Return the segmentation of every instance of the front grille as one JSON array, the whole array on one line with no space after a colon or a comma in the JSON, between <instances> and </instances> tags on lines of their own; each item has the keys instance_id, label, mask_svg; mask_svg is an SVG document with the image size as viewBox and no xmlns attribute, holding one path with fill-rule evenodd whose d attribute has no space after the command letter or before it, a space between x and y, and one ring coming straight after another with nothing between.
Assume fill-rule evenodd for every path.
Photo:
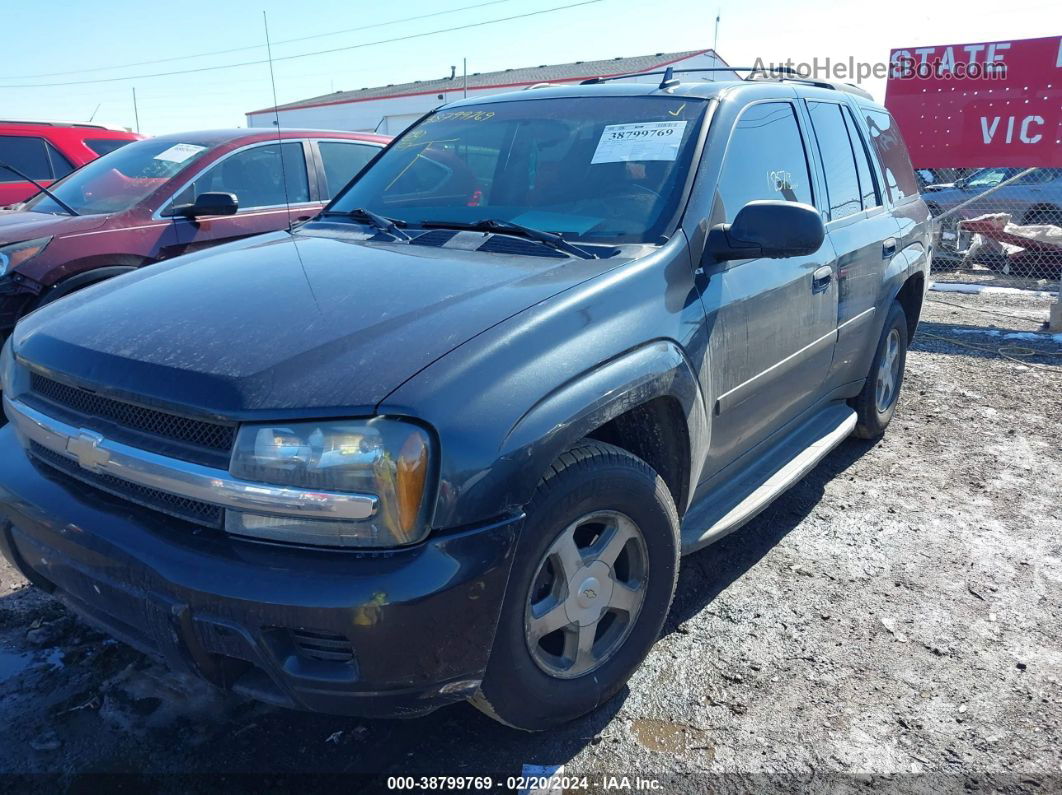
<instances>
[{"instance_id":1,"label":"front grille","mask_svg":"<svg viewBox=\"0 0 1062 795\"><path fill-rule=\"evenodd\" d=\"M120 435L133 436L130 440L134 445L158 452L192 460L202 460L194 451L204 451L209 459L202 463L219 463L227 461L234 443L236 428L232 425L193 419L109 398L53 380L37 373L32 373L30 381L31 395L63 410L77 424L112 435L109 431L116 427ZM192 454L180 455L182 447Z\"/></svg>"},{"instance_id":2,"label":"front grille","mask_svg":"<svg viewBox=\"0 0 1062 795\"><path fill-rule=\"evenodd\" d=\"M353 662L354 654L350 641L344 636L321 632L313 630L300 629L291 631L292 640L301 656L318 661L347 663Z\"/></svg>"},{"instance_id":3,"label":"front grille","mask_svg":"<svg viewBox=\"0 0 1062 795\"><path fill-rule=\"evenodd\" d=\"M155 511L200 525L221 529L224 519L224 511L220 507L139 485L108 474L92 473L82 469L78 463L35 442L30 441L30 452L38 461L68 477L106 493Z\"/></svg>"}]
</instances>

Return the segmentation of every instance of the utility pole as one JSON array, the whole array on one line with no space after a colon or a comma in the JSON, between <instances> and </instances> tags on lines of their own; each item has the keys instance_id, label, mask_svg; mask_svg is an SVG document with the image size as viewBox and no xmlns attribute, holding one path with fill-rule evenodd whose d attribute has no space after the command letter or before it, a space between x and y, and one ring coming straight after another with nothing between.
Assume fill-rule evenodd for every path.
<instances>
[{"instance_id":1,"label":"utility pole","mask_svg":"<svg viewBox=\"0 0 1062 795\"><path fill-rule=\"evenodd\" d=\"M467 61L467 56L463 60L463 97L467 99L468 84Z\"/></svg>"},{"instance_id":2,"label":"utility pole","mask_svg":"<svg viewBox=\"0 0 1062 795\"><path fill-rule=\"evenodd\" d=\"M135 119L136 131L139 135L140 131L140 126L138 112L136 93L135 87L132 87L132 92L134 115Z\"/></svg>"}]
</instances>

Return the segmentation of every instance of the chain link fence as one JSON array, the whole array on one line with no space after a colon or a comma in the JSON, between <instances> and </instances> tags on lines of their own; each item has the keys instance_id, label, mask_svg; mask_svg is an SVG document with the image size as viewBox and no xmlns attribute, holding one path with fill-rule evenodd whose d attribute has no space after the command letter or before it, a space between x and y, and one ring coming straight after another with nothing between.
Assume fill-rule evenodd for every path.
<instances>
[{"instance_id":1,"label":"chain link fence","mask_svg":"<svg viewBox=\"0 0 1062 795\"><path fill-rule=\"evenodd\" d=\"M1062 266L1062 168L984 168L969 171L953 181L925 185L922 195L934 217L934 245L933 280L940 282L958 282L1039 290L1058 291Z\"/></svg>"}]
</instances>

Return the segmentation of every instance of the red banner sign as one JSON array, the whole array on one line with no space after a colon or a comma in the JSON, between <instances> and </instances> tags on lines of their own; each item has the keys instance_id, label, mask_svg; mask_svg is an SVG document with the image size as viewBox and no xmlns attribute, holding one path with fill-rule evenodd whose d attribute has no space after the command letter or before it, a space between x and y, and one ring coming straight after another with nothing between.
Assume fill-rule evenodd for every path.
<instances>
[{"instance_id":1,"label":"red banner sign","mask_svg":"<svg viewBox=\"0 0 1062 795\"><path fill-rule=\"evenodd\" d=\"M1062 167L1062 36L1045 38L895 49L891 52L885 104L898 122L907 143L916 168L1011 166L1016 167Z\"/></svg>"}]
</instances>

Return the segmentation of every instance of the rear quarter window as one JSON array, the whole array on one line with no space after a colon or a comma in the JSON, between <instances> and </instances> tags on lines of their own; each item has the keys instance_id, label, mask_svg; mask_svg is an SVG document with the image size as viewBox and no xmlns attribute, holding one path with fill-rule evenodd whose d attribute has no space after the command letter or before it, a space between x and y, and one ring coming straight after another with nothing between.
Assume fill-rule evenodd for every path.
<instances>
[{"instance_id":1,"label":"rear quarter window","mask_svg":"<svg viewBox=\"0 0 1062 795\"><path fill-rule=\"evenodd\" d=\"M122 139L85 139L83 143L98 156L102 156L118 149L130 143L132 140Z\"/></svg>"},{"instance_id":2,"label":"rear quarter window","mask_svg":"<svg viewBox=\"0 0 1062 795\"><path fill-rule=\"evenodd\" d=\"M863 108L865 119L870 133L871 143L884 175L886 191L893 202L899 202L919 194L918 184L906 145L901 135L896 122L888 112L869 108Z\"/></svg>"}]
</instances>

